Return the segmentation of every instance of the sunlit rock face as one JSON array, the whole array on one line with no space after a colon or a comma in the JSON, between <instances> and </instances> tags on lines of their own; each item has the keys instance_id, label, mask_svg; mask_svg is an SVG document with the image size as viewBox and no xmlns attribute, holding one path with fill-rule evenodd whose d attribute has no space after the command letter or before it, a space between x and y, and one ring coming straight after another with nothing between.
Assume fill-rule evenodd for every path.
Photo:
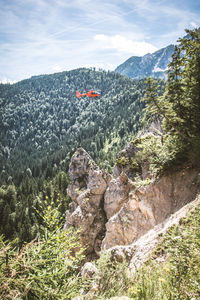
<instances>
[{"instance_id":1,"label":"sunlit rock face","mask_svg":"<svg viewBox=\"0 0 200 300\"><path fill-rule=\"evenodd\" d=\"M81 241L83 246L87 247L87 253L99 253L100 250L108 249L118 245L129 245L135 241L156 225L162 222L172 214L189 202L193 200L199 190L200 184L200 178L199 171L192 166L186 166L183 168L164 175L159 180L153 181L146 186L136 189L133 182L129 177L130 172L128 168L117 169L118 173L113 176L104 171L100 170L85 150L80 147L72 157L69 169L70 183L68 187L68 193L72 200L69 209L66 214L66 219L65 228L72 226L81 229ZM129 156L134 155L135 147L130 145L124 154ZM141 176L146 177L143 173Z\"/></svg>"},{"instance_id":2,"label":"sunlit rock face","mask_svg":"<svg viewBox=\"0 0 200 300\"><path fill-rule=\"evenodd\" d=\"M109 249L111 255L111 259L115 259L121 263L125 258L128 263L129 269L134 273L140 268L145 261L147 261L150 256L154 250L161 241L166 232L174 225L178 225L181 221L183 219L200 203L200 196L198 195L195 200L185 205L184 206L162 222L155 226L146 233L129 245L120 246L116 246ZM157 261L165 261L167 257L161 255L157 257Z\"/></svg>"},{"instance_id":3,"label":"sunlit rock face","mask_svg":"<svg viewBox=\"0 0 200 300\"><path fill-rule=\"evenodd\" d=\"M133 185L129 190L126 196L126 202L125 200L122 206L120 203L116 213L111 215L106 224L106 230L105 237L102 243L102 249L107 249L119 245L128 245L139 238L156 225L162 222L171 215L189 202L193 200L200 188L200 177L199 170L189 166L188 166L183 169L178 170L161 177L158 181L153 182L145 187L136 190ZM109 212L109 207L106 208Z\"/></svg>"},{"instance_id":4,"label":"sunlit rock face","mask_svg":"<svg viewBox=\"0 0 200 300\"><path fill-rule=\"evenodd\" d=\"M128 197L131 186L131 182L128 178L126 174L122 172L119 177L115 178L112 179L109 184L105 192L104 199L104 209L106 213L107 219L109 219L118 212L123 205L128 201Z\"/></svg>"},{"instance_id":5,"label":"sunlit rock face","mask_svg":"<svg viewBox=\"0 0 200 300\"><path fill-rule=\"evenodd\" d=\"M81 242L83 246L87 248L87 253L99 252L101 244L102 237L105 231L105 215L102 206L103 206L102 201L107 187L111 177L107 172L100 170L88 154L83 148L79 148L73 156L69 168L70 183L67 191L72 200L69 209L66 213L66 219L65 228L72 226L81 229Z\"/></svg>"}]
</instances>

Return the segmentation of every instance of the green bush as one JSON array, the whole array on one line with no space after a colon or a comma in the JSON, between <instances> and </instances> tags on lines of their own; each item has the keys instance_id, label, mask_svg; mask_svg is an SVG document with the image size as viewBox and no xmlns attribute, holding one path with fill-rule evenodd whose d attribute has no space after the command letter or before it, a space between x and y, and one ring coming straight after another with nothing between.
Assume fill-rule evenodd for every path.
<instances>
[{"instance_id":1,"label":"green bush","mask_svg":"<svg viewBox=\"0 0 200 300\"><path fill-rule=\"evenodd\" d=\"M14 246L14 242L4 242L2 235L0 238L0 263L1 267L0 272L0 299L71 299L78 291L80 287L80 277L78 272L82 261L84 257L83 253L84 249L80 247L79 240L79 233L71 229L64 231L59 225L59 213L57 209L48 206L44 212L43 217L44 221L43 224L42 233L39 238L25 245L19 250Z\"/></svg>"},{"instance_id":2,"label":"green bush","mask_svg":"<svg viewBox=\"0 0 200 300\"><path fill-rule=\"evenodd\" d=\"M96 262L96 266L98 270L97 274L93 277L93 281L92 284L98 287L97 292L93 297L93 299L106 299L110 297L112 297L116 295L122 295L126 292L128 284L130 283L130 272L127 267L127 264L125 260L123 262L119 263L115 260L111 260L111 258L110 253L106 252L105 252L103 253L102 253L100 258Z\"/></svg>"},{"instance_id":3,"label":"green bush","mask_svg":"<svg viewBox=\"0 0 200 300\"><path fill-rule=\"evenodd\" d=\"M124 166L128 164L128 161L125 156L124 156L120 157L120 158L116 160L116 164L119 166Z\"/></svg>"}]
</instances>

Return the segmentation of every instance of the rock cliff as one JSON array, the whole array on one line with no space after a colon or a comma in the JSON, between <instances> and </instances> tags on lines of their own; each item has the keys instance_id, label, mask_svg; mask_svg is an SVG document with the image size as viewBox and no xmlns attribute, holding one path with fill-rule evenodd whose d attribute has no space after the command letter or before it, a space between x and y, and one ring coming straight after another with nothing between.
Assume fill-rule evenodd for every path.
<instances>
[{"instance_id":1,"label":"rock cliff","mask_svg":"<svg viewBox=\"0 0 200 300\"><path fill-rule=\"evenodd\" d=\"M116 246L108 250L111 252L111 257L116 259L119 261L123 261L124 257L128 261L129 269L134 273L150 256L153 251L162 239L165 233L173 226L178 224L200 203L200 196L198 195L195 200L189 203L173 214L163 222L157 225L131 244L127 246ZM157 260L162 261L166 259L163 257L157 257Z\"/></svg>"},{"instance_id":2,"label":"rock cliff","mask_svg":"<svg viewBox=\"0 0 200 300\"><path fill-rule=\"evenodd\" d=\"M106 224L106 230L105 237L102 244L102 248L105 249L118 245L126 245L131 243L156 225L164 221L168 217L185 205L189 201L193 200L200 188L200 171L188 166L184 169L175 171L162 177L157 181L153 182L145 187L142 187L136 190L132 187L129 191L126 201L117 213L110 218Z\"/></svg>"},{"instance_id":3,"label":"rock cliff","mask_svg":"<svg viewBox=\"0 0 200 300\"><path fill-rule=\"evenodd\" d=\"M105 232L105 214L103 208L103 197L111 177L107 172L100 170L85 150L80 147L73 156L69 168L70 183L67 191L72 200L70 204L69 209L66 213L66 219L65 228L72 226L81 229L81 241L83 246L87 248L87 253L90 254L96 252L97 254L100 250L102 237Z\"/></svg>"},{"instance_id":4,"label":"rock cliff","mask_svg":"<svg viewBox=\"0 0 200 300\"><path fill-rule=\"evenodd\" d=\"M72 226L76 228L81 228L81 240L83 245L87 247L87 254L98 254L100 250L108 249L117 246L129 245L146 233L155 226L166 220L169 216L177 211L186 204L194 199L200 188L200 171L193 166L188 165L183 168L164 175L160 179L140 188L136 189L132 180L134 175L130 172L130 168L123 168L115 167L113 176L99 169L87 152L80 147L73 156L71 160L69 171L70 181L68 188L68 193L72 200L69 209L66 214L66 221L65 228ZM133 157L136 150L134 144L129 144L124 153L128 158Z\"/></svg>"}]
</instances>

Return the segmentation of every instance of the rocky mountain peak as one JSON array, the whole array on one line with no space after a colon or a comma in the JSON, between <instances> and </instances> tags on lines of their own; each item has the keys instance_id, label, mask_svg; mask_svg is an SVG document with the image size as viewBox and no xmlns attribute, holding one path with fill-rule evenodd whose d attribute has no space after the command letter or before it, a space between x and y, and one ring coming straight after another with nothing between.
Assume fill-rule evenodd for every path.
<instances>
[{"instance_id":1,"label":"rocky mountain peak","mask_svg":"<svg viewBox=\"0 0 200 300\"><path fill-rule=\"evenodd\" d=\"M115 72L117 72L123 75L125 75L131 78L138 79L149 77L149 76L157 78L164 78L166 77L166 73L167 67L171 59L171 55L173 54L174 50L174 45L170 45L166 47L161 49L160 49L155 52L151 54L149 53L143 56L133 56L120 65L115 69Z\"/></svg>"}]
</instances>

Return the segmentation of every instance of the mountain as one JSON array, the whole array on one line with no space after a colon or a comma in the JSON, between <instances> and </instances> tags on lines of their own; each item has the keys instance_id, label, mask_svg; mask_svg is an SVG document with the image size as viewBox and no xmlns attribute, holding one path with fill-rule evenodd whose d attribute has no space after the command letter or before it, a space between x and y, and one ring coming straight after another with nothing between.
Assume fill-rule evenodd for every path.
<instances>
[{"instance_id":1,"label":"mountain","mask_svg":"<svg viewBox=\"0 0 200 300\"><path fill-rule=\"evenodd\" d=\"M115 72L125 75L131 78L138 79L144 78L149 76L157 78L165 78L166 76L167 65L169 64L171 56L174 50L174 45L170 45L157 51L151 54L147 54L143 56L133 56L120 65L115 69Z\"/></svg>"}]
</instances>

